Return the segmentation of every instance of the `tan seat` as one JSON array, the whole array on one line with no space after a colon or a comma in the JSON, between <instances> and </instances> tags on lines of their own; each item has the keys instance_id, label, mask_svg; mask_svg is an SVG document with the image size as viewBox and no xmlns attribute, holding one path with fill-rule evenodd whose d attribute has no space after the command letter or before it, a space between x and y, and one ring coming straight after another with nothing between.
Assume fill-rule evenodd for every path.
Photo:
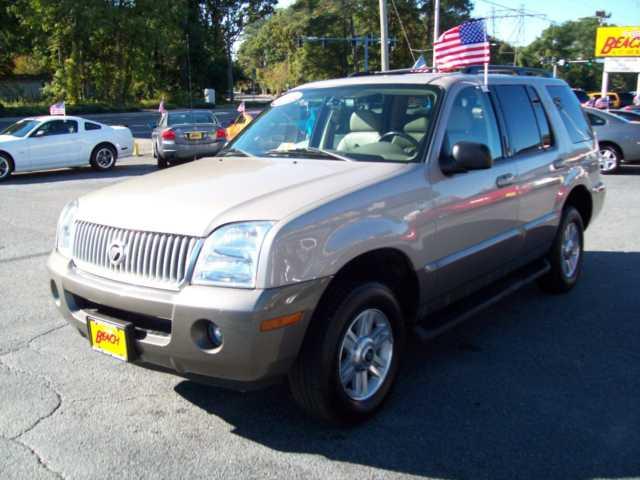
<instances>
[{"instance_id":1,"label":"tan seat","mask_svg":"<svg viewBox=\"0 0 640 480\"><path fill-rule=\"evenodd\" d=\"M350 133L346 134L339 143L337 147L337 151L352 151L359 146L377 142L380 138L380 131L382 127L382 120L381 115L365 110L353 112L350 118Z\"/></svg>"},{"instance_id":2,"label":"tan seat","mask_svg":"<svg viewBox=\"0 0 640 480\"><path fill-rule=\"evenodd\" d=\"M428 125L428 121L426 117L422 116L408 122L403 128L404 132L419 142L423 139L427 131Z\"/></svg>"}]
</instances>

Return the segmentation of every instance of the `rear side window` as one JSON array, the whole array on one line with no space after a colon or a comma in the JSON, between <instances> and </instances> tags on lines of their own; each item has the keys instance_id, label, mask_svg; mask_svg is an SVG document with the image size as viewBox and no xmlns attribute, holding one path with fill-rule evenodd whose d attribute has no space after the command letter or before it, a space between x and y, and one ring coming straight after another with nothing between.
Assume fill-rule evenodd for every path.
<instances>
[{"instance_id":1,"label":"rear side window","mask_svg":"<svg viewBox=\"0 0 640 480\"><path fill-rule=\"evenodd\" d=\"M98 124L93 123L89 122L85 122L85 130L89 131L90 130L97 130L101 129L101 126Z\"/></svg>"},{"instance_id":2,"label":"rear side window","mask_svg":"<svg viewBox=\"0 0 640 480\"><path fill-rule=\"evenodd\" d=\"M589 113L588 112L588 116L590 124L596 126L603 125L607 122L601 118L596 115Z\"/></svg>"},{"instance_id":3,"label":"rear side window","mask_svg":"<svg viewBox=\"0 0 640 480\"><path fill-rule=\"evenodd\" d=\"M573 143L578 143L592 139L592 133L582 109L574 94L567 86L546 86L547 90L551 97L556 107Z\"/></svg>"},{"instance_id":4,"label":"rear side window","mask_svg":"<svg viewBox=\"0 0 640 480\"><path fill-rule=\"evenodd\" d=\"M541 144L544 149L553 145L553 136L546 112L538 95L536 90L532 87L528 85L527 89L533 108L541 138Z\"/></svg>"},{"instance_id":5,"label":"rear side window","mask_svg":"<svg viewBox=\"0 0 640 480\"><path fill-rule=\"evenodd\" d=\"M541 133L538 127L538 122L532 103L525 85L500 85L495 87L496 94L502 110L509 135L509 144L512 156L531 150L536 150L542 146Z\"/></svg>"}]
</instances>

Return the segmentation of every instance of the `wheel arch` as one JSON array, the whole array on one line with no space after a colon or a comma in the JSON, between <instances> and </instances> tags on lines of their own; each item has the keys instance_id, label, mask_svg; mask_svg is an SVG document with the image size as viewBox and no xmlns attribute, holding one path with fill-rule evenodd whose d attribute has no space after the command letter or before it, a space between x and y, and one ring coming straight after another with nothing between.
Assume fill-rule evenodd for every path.
<instances>
[{"instance_id":1,"label":"wheel arch","mask_svg":"<svg viewBox=\"0 0 640 480\"><path fill-rule=\"evenodd\" d=\"M400 250L392 247L384 247L362 253L345 263L334 276L320 298L316 312L322 309L322 305L326 304L328 298L340 293L341 287L356 282L374 281L382 283L392 290L402 308L405 320L410 323L415 321L417 315L420 298L419 291L419 282L417 274L413 268L410 260L406 254Z\"/></svg>"},{"instance_id":2,"label":"wheel arch","mask_svg":"<svg viewBox=\"0 0 640 480\"><path fill-rule=\"evenodd\" d=\"M118 157L118 150L116 146L113 142L109 141L102 141L97 144L94 147L91 152L91 160L98 149L99 148L103 146L107 146L111 148L115 154L115 158L117 161Z\"/></svg>"},{"instance_id":3,"label":"wheel arch","mask_svg":"<svg viewBox=\"0 0 640 480\"><path fill-rule=\"evenodd\" d=\"M604 140L598 142L600 148L609 146L616 150L620 156L620 160L624 160L624 152L620 145L613 141L608 140Z\"/></svg>"},{"instance_id":4,"label":"wheel arch","mask_svg":"<svg viewBox=\"0 0 640 480\"><path fill-rule=\"evenodd\" d=\"M593 200L586 186L582 185L576 185L571 191L567 197L563 207L572 206L578 211L582 218L585 231L591 220L593 213Z\"/></svg>"}]
</instances>

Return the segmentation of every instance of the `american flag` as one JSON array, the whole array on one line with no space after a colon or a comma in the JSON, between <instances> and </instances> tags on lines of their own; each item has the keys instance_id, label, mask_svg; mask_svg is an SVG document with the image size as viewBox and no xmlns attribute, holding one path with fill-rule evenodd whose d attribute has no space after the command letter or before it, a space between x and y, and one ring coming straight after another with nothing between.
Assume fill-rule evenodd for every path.
<instances>
[{"instance_id":1,"label":"american flag","mask_svg":"<svg viewBox=\"0 0 640 480\"><path fill-rule=\"evenodd\" d=\"M418 59L415 62L411 69L411 72L430 72L431 69L428 66L425 59L423 55L420 55Z\"/></svg>"},{"instance_id":2,"label":"american flag","mask_svg":"<svg viewBox=\"0 0 640 480\"><path fill-rule=\"evenodd\" d=\"M159 112L162 114L166 113L167 111L164 105L164 99L161 99L161 101L158 108L158 112Z\"/></svg>"},{"instance_id":3,"label":"american flag","mask_svg":"<svg viewBox=\"0 0 640 480\"><path fill-rule=\"evenodd\" d=\"M50 115L66 115L65 102L63 101L51 105L49 111Z\"/></svg>"},{"instance_id":4,"label":"american flag","mask_svg":"<svg viewBox=\"0 0 640 480\"><path fill-rule=\"evenodd\" d=\"M443 33L434 45L436 66L439 71L450 71L464 66L488 63L490 60L490 49L485 27L484 20L472 20L455 27Z\"/></svg>"},{"instance_id":5,"label":"american flag","mask_svg":"<svg viewBox=\"0 0 640 480\"><path fill-rule=\"evenodd\" d=\"M237 111L240 113L245 113L246 108L245 101L242 101L237 108Z\"/></svg>"}]
</instances>

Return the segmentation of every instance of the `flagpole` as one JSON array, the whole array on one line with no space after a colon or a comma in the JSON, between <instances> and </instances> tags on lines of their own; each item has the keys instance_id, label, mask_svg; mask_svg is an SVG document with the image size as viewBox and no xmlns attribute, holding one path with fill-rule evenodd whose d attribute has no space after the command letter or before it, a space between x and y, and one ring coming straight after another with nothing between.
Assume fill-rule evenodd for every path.
<instances>
[{"instance_id":1,"label":"flagpole","mask_svg":"<svg viewBox=\"0 0 640 480\"><path fill-rule=\"evenodd\" d=\"M435 72L436 64L436 57L435 44L438 40L439 36L439 18L440 2L439 0L435 0L434 5L434 26L433 47L434 45L433 52L433 57L432 66Z\"/></svg>"},{"instance_id":2,"label":"flagpole","mask_svg":"<svg viewBox=\"0 0 640 480\"><path fill-rule=\"evenodd\" d=\"M488 92L488 72L489 62L484 62L484 90ZM486 31L486 25L485 20L483 20L484 38L485 42L487 42L489 51L489 60L490 58L490 42L488 42L488 39Z\"/></svg>"}]
</instances>

